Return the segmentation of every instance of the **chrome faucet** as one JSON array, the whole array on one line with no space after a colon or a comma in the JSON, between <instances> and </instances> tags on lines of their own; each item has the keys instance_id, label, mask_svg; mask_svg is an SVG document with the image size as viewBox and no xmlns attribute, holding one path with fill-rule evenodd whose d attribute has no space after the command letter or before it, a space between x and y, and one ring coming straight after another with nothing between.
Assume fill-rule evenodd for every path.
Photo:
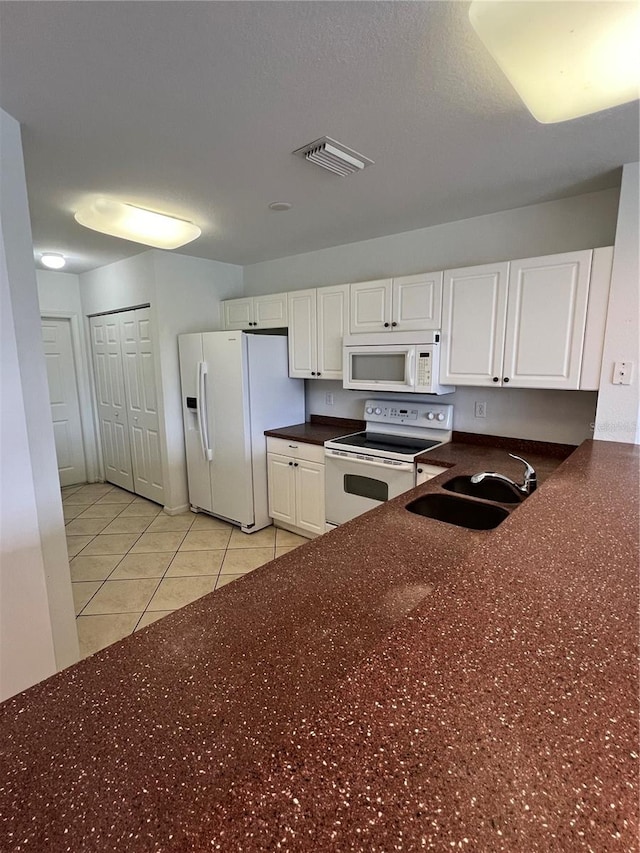
<instances>
[{"instance_id":1,"label":"chrome faucet","mask_svg":"<svg viewBox=\"0 0 640 853\"><path fill-rule=\"evenodd\" d=\"M530 495L537 487L537 477L534 468L524 459L509 452L509 456L523 463L525 466L524 480L522 484L518 484L509 478L501 474L493 472L484 472L476 474L471 477L471 482L475 484L479 483L486 479L498 480L507 483L525 495Z\"/></svg>"}]
</instances>

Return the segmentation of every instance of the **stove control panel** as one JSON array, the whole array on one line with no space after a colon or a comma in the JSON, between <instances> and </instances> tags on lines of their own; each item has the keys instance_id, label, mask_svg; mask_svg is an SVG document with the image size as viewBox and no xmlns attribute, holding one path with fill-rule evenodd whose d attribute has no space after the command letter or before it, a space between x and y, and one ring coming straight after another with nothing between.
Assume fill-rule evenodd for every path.
<instances>
[{"instance_id":1,"label":"stove control panel","mask_svg":"<svg viewBox=\"0 0 640 853\"><path fill-rule=\"evenodd\" d=\"M453 426L453 406L449 404L427 403L417 403L413 401L393 401L386 399L369 399L365 401L364 416L367 422L403 425L442 430L451 430Z\"/></svg>"}]
</instances>

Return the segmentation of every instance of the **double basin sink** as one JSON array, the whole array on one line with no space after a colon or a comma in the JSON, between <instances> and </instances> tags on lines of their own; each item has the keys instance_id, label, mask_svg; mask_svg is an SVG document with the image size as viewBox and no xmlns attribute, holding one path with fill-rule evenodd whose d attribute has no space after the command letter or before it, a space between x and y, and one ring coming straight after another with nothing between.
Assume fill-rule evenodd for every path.
<instances>
[{"instance_id":1,"label":"double basin sink","mask_svg":"<svg viewBox=\"0 0 640 853\"><path fill-rule=\"evenodd\" d=\"M512 487L507 483L497 480L486 479L478 483L473 483L470 476L458 476L444 483L442 488L454 494L430 493L413 501L405 508L413 513L458 526L476 530L489 530L495 528L510 514L510 510L497 504L510 504L512 509L523 501L525 496Z\"/></svg>"}]
</instances>

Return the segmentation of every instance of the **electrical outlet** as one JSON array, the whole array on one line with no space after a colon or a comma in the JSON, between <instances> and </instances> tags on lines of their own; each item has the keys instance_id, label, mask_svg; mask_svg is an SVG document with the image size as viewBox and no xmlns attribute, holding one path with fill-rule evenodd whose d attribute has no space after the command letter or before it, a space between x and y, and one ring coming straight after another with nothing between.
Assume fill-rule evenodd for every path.
<instances>
[{"instance_id":1,"label":"electrical outlet","mask_svg":"<svg viewBox=\"0 0 640 853\"><path fill-rule=\"evenodd\" d=\"M325 396L325 401L326 405L331 406L335 405L334 404L334 397L333 393L329 392L327 392Z\"/></svg>"},{"instance_id":2,"label":"electrical outlet","mask_svg":"<svg viewBox=\"0 0 640 853\"><path fill-rule=\"evenodd\" d=\"M633 362L626 361L628 362L615 362L613 375L612 384L631 385L633 366Z\"/></svg>"},{"instance_id":3,"label":"electrical outlet","mask_svg":"<svg viewBox=\"0 0 640 853\"><path fill-rule=\"evenodd\" d=\"M474 416L477 418L486 418L486 405L487 405L485 401L476 401L475 403Z\"/></svg>"}]
</instances>

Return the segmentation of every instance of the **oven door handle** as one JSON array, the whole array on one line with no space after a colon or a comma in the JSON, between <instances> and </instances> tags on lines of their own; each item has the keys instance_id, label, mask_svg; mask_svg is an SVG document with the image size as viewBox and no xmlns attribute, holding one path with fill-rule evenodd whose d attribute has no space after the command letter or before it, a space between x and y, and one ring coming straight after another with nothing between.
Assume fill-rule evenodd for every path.
<instances>
[{"instance_id":1,"label":"oven door handle","mask_svg":"<svg viewBox=\"0 0 640 853\"><path fill-rule=\"evenodd\" d=\"M356 464L365 465L371 467L378 467L393 471L411 471L414 467L414 462L397 462L397 464L391 464L380 461L375 461L371 459L361 459L351 455L345 456L339 451L336 452L330 449L325 449L325 455L335 460L351 464Z\"/></svg>"}]
</instances>

